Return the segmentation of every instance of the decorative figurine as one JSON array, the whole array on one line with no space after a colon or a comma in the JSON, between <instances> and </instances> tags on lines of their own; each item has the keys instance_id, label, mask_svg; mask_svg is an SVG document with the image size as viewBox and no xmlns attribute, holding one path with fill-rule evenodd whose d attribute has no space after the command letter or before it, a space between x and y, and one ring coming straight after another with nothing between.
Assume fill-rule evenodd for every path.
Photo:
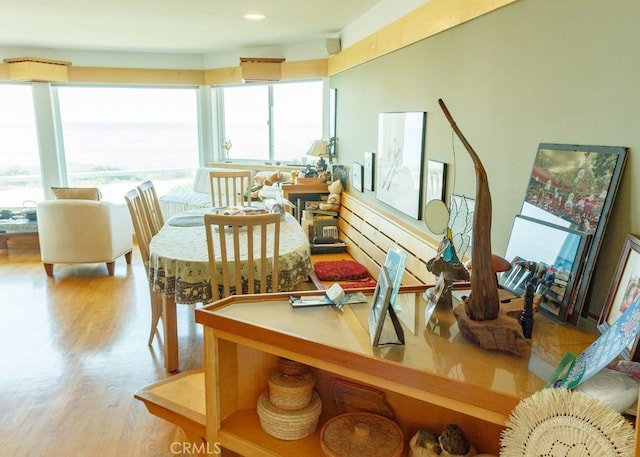
<instances>
[{"instance_id":1,"label":"decorative figurine","mask_svg":"<svg viewBox=\"0 0 640 457\"><path fill-rule=\"evenodd\" d=\"M432 457L440 455L441 450L439 445L438 438L436 435L426 430L422 429L417 432L411 439L409 445L410 449L408 457Z\"/></svg>"},{"instance_id":2,"label":"decorative figurine","mask_svg":"<svg viewBox=\"0 0 640 457\"><path fill-rule=\"evenodd\" d=\"M451 424L446 426L442 433L438 439L441 449L441 456L452 457L469 457L476 456L477 452L467 439L462 429L457 425Z\"/></svg>"},{"instance_id":3,"label":"decorative figurine","mask_svg":"<svg viewBox=\"0 0 640 457\"><path fill-rule=\"evenodd\" d=\"M536 280L532 279L526 284L524 298L524 309L521 315L520 319L520 323L522 327L524 336L526 339L530 339L532 335L533 326L534 322L533 315L533 309L534 291L536 287Z\"/></svg>"},{"instance_id":4,"label":"decorative figurine","mask_svg":"<svg viewBox=\"0 0 640 457\"><path fill-rule=\"evenodd\" d=\"M435 296L439 292L437 299L437 304L444 307L451 308L452 304L451 289L455 281L469 281L469 273L460 261L453 243L453 236L451 228L447 227L443 238L439 245L436 257L430 259L427 263L427 269L437 277L439 281L443 281L439 291L437 286L428 291Z\"/></svg>"},{"instance_id":5,"label":"decorative figurine","mask_svg":"<svg viewBox=\"0 0 640 457\"><path fill-rule=\"evenodd\" d=\"M225 139L223 144L222 146L225 152L225 161L226 163L230 163L231 162L229 152L232 146L232 143L230 139Z\"/></svg>"}]
</instances>

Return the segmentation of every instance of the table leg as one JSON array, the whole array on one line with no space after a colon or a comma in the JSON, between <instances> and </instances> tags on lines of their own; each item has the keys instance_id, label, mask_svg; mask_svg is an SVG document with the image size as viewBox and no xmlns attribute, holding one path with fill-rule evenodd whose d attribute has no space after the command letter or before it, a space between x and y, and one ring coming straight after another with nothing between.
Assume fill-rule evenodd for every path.
<instances>
[{"instance_id":1,"label":"table leg","mask_svg":"<svg viewBox=\"0 0 640 457\"><path fill-rule=\"evenodd\" d=\"M168 297L164 294L162 295L163 317L164 345L164 352L165 366L166 370L170 372L177 371L179 367L178 344L177 331L177 314L176 305L174 297Z\"/></svg>"}]
</instances>

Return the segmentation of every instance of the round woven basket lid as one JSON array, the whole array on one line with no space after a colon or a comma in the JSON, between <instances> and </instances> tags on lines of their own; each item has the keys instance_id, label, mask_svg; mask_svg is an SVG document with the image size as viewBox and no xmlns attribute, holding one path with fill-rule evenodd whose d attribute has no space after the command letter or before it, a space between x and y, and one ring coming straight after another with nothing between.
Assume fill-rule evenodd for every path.
<instances>
[{"instance_id":1,"label":"round woven basket lid","mask_svg":"<svg viewBox=\"0 0 640 457\"><path fill-rule=\"evenodd\" d=\"M396 423L385 417L370 413L345 413L330 419L323 427L321 433L321 442L323 451L327 457L398 457L402 455L404 442L402 432Z\"/></svg>"},{"instance_id":2,"label":"round woven basket lid","mask_svg":"<svg viewBox=\"0 0 640 457\"><path fill-rule=\"evenodd\" d=\"M309 372L294 376L286 375L279 371L271 372L268 382L278 386L291 388L312 387L315 383L313 375Z\"/></svg>"},{"instance_id":3,"label":"round woven basket lid","mask_svg":"<svg viewBox=\"0 0 640 457\"><path fill-rule=\"evenodd\" d=\"M579 392L564 389L548 388L538 392L520 402L513 411L506 423L507 427L502 434L500 456L505 457L531 457L535 456L556 457L590 456L625 457L633 456L634 430L629 421L602 401Z\"/></svg>"}]
</instances>

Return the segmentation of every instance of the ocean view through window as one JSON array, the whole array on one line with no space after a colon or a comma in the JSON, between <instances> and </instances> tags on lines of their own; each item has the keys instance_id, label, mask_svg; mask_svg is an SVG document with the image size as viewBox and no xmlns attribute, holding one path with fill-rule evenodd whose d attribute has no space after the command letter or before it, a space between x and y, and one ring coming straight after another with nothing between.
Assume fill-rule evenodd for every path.
<instances>
[{"instance_id":1,"label":"ocean view through window","mask_svg":"<svg viewBox=\"0 0 640 457\"><path fill-rule=\"evenodd\" d=\"M37 201L43 198L41 179L40 163L31 85L27 84L0 84L0 158L0 208L14 208L24 206L24 202L30 200Z\"/></svg>"},{"instance_id":2,"label":"ocean view through window","mask_svg":"<svg viewBox=\"0 0 640 457\"><path fill-rule=\"evenodd\" d=\"M144 180L153 180L159 195L176 190L185 190L192 184L194 171L198 164L197 90L193 88L133 88L57 86L68 181L69 186L95 186L100 188L104 198L120 202L127 191Z\"/></svg>"}]
</instances>

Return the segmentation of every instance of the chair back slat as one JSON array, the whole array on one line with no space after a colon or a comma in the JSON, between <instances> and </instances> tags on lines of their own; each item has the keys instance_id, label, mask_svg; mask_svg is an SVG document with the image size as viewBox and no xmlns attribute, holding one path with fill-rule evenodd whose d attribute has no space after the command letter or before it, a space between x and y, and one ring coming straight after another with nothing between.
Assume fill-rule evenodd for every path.
<instances>
[{"instance_id":1,"label":"chair back slat","mask_svg":"<svg viewBox=\"0 0 640 457\"><path fill-rule=\"evenodd\" d=\"M137 189L141 197L142 204L152 231L154 235L161 229L164 224L164 218L160 206L156 190L152 181L145 181L138 186Z\"/></svg>"},{"instance_id":2,"label":"chair back slat","mask_svg":"<svg viewBox=\"0 0 640 457\"><path fill-rule=\"evenodd\" d=\"M251 171L211 171L209 175L212 203L213 207L246 206L251 204L251 194L250 190L252 175ZM245 200L245 193L247 196Z\"/></svg>"},{"instance_id":3,"label":"chair back slat","mask_svg":"<svg viewBox=\"0 0 640 457\"><path fill-rule=\"evenodd\" d=\"M133 189L125 194L125 200L128 206L141 255L143 261L146 267L148 266L149 258L149 245L153 236L153 233L151 223L148 218L140 194L137 189Z\"/></svg>"},{"instance_id":4,"label":"chair back slat","mask_svg":"<svg viewBox=\"0 0 640 457\"><path fill-rule=\"evenodd\" d=\"M279 256L280 214L233 215L205 214L204 218L208 249L212 293L213 301L234 294L277 292L279 283Z\"/></svg>"}]
</instances>

